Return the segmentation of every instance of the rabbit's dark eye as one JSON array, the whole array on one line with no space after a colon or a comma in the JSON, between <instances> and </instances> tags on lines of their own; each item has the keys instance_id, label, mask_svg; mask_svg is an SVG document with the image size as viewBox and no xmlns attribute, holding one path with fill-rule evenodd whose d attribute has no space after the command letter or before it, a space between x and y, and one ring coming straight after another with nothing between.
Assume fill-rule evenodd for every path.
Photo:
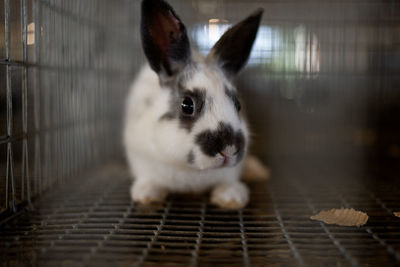
<instances>
[{"instance_id":1,"label":"rabbit's dark eye","mask_svg":"<svg viewBox=\"0 0 400 267\"><path fill-rule=\"evenodd\" d=\"M189 97L185 97L182 102L181 105L181 107L183 114L188 115L190 116L194 114L195 107L193 99Z\"/></svg>"}]
</instances>

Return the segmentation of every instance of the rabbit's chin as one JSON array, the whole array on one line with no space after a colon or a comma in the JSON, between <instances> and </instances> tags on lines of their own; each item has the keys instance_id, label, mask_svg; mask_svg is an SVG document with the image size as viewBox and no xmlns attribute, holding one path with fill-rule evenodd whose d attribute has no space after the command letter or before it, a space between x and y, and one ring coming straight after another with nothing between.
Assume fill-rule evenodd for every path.
<instances>
[{"instance_id":1,"label":"rabbit's chin","mask_svg":"<svg viewBox=\"0 0 400 267\"><path fill-rule=\"evenodd\" d=\"M199 170L217 169L228 168L237 166L240 162L240 160L238 160L237 156L231 157L224 157L221 155L219 155L212 158L206 157L201 158L201 157L193 164L190 166L194 167Z\"/></svg>"}]
</instances>

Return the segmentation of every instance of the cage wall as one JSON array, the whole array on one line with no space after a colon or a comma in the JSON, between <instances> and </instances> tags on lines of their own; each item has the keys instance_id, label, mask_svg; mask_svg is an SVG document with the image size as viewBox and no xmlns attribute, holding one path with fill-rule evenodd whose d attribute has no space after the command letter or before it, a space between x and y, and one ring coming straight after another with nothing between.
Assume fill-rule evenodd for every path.
<instances>
[{"instance_id":1,"label":"cage wall","mask_svg":"<svg viewBox=\"0 0 400 267\"><path fill-rule=\"evenodd\" d=\"M323 162L336 162L338 167L353 175L378 162L396 162L400 156L399 127L399 35L399 4L395 1L384 2L378 1L310 1L304 4L293 1L233 1L170 1L187 26L192 45L205 55L227 27L244 18L243 10L251 11L262 6L265 10L261 27L247 66L237 80L254 134L252 150L273 166L277 172L299 164L319 165ZM34 196L82 170L106 161L113 155L123 156L120 137L124 102L130 83L144 61L139 35L139 1L83 1L31 0L5 1L1 2L0 52L1 60L0 136L1 172L0 188L2 197L0 204L2 211L15 210L18 203L28 203Z\"/></svg>"},{"instance_id":2,"label":"cage wall","mask_svg":"<svg viewBox=\"0 0 400 267\"><path fill-rule=\"evenodd\" d=\"M339 167L358 172L371 162L375 163L382 160L397 160L400 154L399 131L399 38L399 7L397 2L362 1L312 1L305 4L289 1L236 1L170 1L187 25L193 47L206 54L225 29L244 17L243 10L250 11L262 6L265 12L260 30L246 69L240 76L237 83L245 102L254 134L253 150L272 164L277 164L275 169L284 171L285 166L305 161L313 166L319 159L338 162ZM1 62L0 134L2 210L14 209L18 203L26 202L47 188L81 170L107 160L112 155L123 155L120 138L124 101L130 83L144 60L139 37L139 1L83 1L32 0L10 1L1 2Z\"/></svg>"},{"instance_id":3,"label":"cage wall","mask_svg":"<svg viewBox=\"0 0 400 267\"><path fill-rule=\"evenodd\" d=\"M141 55L135 52L137 44L137 14L132 15L132 11L137 10L138 1L104 1L9 0L0 2L0 133L0 213L11 210L15 211L20 204L24 205L43 192L86 168L107 161L111 156L121 155L120 133L124 98L127 90L141 59Z\"/></svg>"},{"instance_id":4,"label":"cage wall","mask_svg":"<svg viewBox=\"0 0 400 267\"><path fill-rule=\"evenodd\" d=\"M267 265L300 266L393 266L400 262L400 223L392 213L399 210L400 138L400 3L396 1L363 0L309 1L281 0L179 0L169 1L187 27L192 45L205 55L226 29L260 6L265 10L257 38L247 65L236 81L253 135L252 149L271 169L271 180L250 185L251 201L245 209L234 211L221 210L210 204L207 196L171 196L165 203L146 209L132 202L129 193L131 178L126 165L109 163L122 160L121 131L125 98L130 84L144 61L139 32L140 0L5 0L0 2L0 230L0 264L87 265L119 265L151 266L166 263L176 266L263 266ZM367 224L358 228L346 228L309 220L317 211L342 207L365 211L370 217ZM32 202L35 209L14 214Z\"/></svg>"}]
</instances>

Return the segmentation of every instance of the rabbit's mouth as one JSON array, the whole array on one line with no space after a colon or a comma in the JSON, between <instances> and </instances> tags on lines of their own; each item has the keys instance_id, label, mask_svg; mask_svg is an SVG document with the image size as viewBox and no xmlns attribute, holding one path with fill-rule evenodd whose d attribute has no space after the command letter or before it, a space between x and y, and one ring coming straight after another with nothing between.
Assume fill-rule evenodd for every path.
<instances>
[{"instance_id":1,"label":"rabbit's mouth","mask_svg":"<svg viewBox=\"0 0 400 267\"><path fill-rule=\"evenodd\" d=\"M190 165L195 168L200 170L217 169L233 167L237 165L240 161L238 157L236 155L234 156L230 156L219 154L217 154L214 158L210 160L210 158L196 161L196 163Z\"/></svg>"},{"instance_id":2,"label":"rabbit's mouth","mask_svg":"<svg viewBox=\"0 0 400 267\"><path fill-rule=\"evenodd\" d=\"M246 149L239 149L234 145L227 145L222 151L218 152L213 156L204 155L201 151L195 150L190 152L187 157L187 161L191 167L198 168L199 170L216 169L234 167L239 164L242 160L244 156Z\"/></svg>"},{"instance_id":3,"label":"rabbit's mouth","mask_svg":"<svg viewBox=\"0 0 400 267\"><path fill-rule=\"evenodd\" d=\"M239 161L237 156L235 155L231 156L222 152L220 152L217 157L218 159L218 164L217 168L230 167L232 167L236 165Z\"/></svg>"},{"instance_id":4,"label":"rabbit's mouth","mask_svg":"<svg viewBox=\"0 0 400 267\"><path fill-rule=\"evenodd\" d=\"M223 161L222 166L227 165L229 163L230 159L229 157L223 154L222 153L223 159Z\"/></svg>"},{"instance_id":5,"label":"rabbit's mouth","mask_svg":"<svg viewBox=\"0 0 400 267\"><path fill-rule=\"evenodd\" d=\"M233 161L232 157L222 152L220 152L219 155L222 156L221 162L221 166L219 167L225 167L231 164Z\"/></svg>"}]
</instances>

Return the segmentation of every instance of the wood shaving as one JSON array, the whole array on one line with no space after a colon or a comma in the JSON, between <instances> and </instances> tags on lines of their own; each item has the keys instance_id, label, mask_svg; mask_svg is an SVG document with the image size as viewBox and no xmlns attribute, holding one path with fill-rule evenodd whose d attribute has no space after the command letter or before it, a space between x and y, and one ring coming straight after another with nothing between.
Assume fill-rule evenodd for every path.
<instances>
[{"instance_id":1,"label":"wood shaving","mask_svg":"<svg viewBox=\"0 0 400 267\"><path fill-rule=\"evenodd\" d=\"M323 211L314 216L311 216L310 219L314 220L318 220L328 224L336 224L340 226L357 226L359 227L363 225L367 222L369 217L366 213L354 210L355 209L345 209L334 209Z\"/></svg>"},{"instance_id":2,"label":"wood shaving","mask_svg":"<svg viewBox=\"0 0 400 267\"><path fill-rule=\"evenodd\" d=\"M400 217L400 212L393 212L394 216L399 217Z\"/></svg>"}]
</instances>

